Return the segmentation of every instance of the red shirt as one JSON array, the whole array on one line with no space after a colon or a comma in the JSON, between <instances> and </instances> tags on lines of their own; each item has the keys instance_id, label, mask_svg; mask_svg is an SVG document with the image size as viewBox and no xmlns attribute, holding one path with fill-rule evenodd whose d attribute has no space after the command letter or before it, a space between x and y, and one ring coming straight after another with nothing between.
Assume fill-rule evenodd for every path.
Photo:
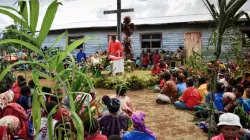
<instances>
[{"instance_id":1,"label":"red shirt","mask_svg":"<svg viewBox=\"0 0 250 140\"><path fill-rule=\"evenodd\" d=\"M160 61L161 57L158 53L157 55L153 55L152 57L153 61L154 64L158 64Z\"/></svg>"},{"instance_id":2,"label":"red shirt","mask_svg":"<svg viewBox=\"0 0 250 140\"><path fill-rule=\"evenodd\" d=\"M200 94L199 93L197 89L193 87L188 87L184 92L181 98L181 102L182 100L189 109L193 109L193 107L200 104L201 100Z\"/></svg>"},{"instance_id":3,"label":"red shirt","mask_svg":"<svg viewBox=\"0 0 250 140\"><path fill-rule=\"evenodd\" d=\"M89 137L85 138L85 140L107 140L107 137L104 135L96 134L98 135L96 135Z\"/></svg>"},{"instance_id":4,"label":"red shirt","mask_svg":"<svg viewBox=\"0 0 250 140\"><path fill-rule=\"evenodd\" d=\"M147 56L143 57L142 58L142 65L148 65L148 60Z\"/></svg>"},{"instance_id":5,"label":"red shirt","mask_svg":"<svg viewBox=\"0 0 250 140\"><path fill-rule=\"evenodd\" d=\"M154 67L151 69L151 73L154 74L160 74L160 69L158 67Z\"/></svg>"},{"instance_id":6,"label":"red shirt","mask_svg":"<svg viewBox=\"0 0 250 140\"><path fill-rule=\"evenodd\" d=\"M161 71L166 70L167 69L167 65L164 63L162 67L160 64L160 62L157 66L159 67Z\"/></svg>"},{"instance_id":7,"label":"red shirt","mask_svg":"<svg viewBox=\"0 0 250 140\"><path fill-rule=\"evenodd\" d=\"M160 81L160 86L161 88L164 87L165 83L165 80L164 79Z\"/></svg>"},{"instance_id":8,"label":"red shirt","mask_svg":"<svg viewBox=\"0 0 250 140\"><path fill-rule=\"evenodd\" d=\"M117 57L122 57L122 47L120 42L118 41L115 42L111 41L109 45L108 52L108 53Z\"/></svg>"}]
</instances>

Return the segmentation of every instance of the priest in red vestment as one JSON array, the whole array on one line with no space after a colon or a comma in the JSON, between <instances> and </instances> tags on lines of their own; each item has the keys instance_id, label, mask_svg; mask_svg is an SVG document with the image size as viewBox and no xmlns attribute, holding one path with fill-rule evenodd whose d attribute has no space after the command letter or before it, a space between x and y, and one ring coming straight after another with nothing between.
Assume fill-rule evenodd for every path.
<instances>
[{"instance_id":1,"label":"priest in red vestment","mask_svg":"<svg viewBox=\"0 0 250 140\"><path fill-rule=\"evenodd\" d=\"M117 41L115 36L114 36L112 36L112 40L109 45L108 52L108 54L118 57L122 57L122 48L121 44L118 40Z\"/></svg>"}]
</instances>

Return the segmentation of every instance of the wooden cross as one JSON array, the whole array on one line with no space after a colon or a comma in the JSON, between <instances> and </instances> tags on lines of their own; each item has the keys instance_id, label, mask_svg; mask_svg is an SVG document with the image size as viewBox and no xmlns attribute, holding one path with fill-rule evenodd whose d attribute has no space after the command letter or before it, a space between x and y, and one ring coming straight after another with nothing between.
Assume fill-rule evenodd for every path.
<instances>
[{"instance_id":1,"label":"wooden cross","mask_svg":"<svg viewBox=\"0 0 250 140\"><path fill-rule=\"evenodd\" d=\"M118 38L117 38L121 43L121 13L128 12L133 12L134 10L133 8L127 9L121 9L121 0L117 0L117 10L114 10L104 11L104 14L112 14L116 13L117 15L117 34Z\"/></svg>"}]
</instances>

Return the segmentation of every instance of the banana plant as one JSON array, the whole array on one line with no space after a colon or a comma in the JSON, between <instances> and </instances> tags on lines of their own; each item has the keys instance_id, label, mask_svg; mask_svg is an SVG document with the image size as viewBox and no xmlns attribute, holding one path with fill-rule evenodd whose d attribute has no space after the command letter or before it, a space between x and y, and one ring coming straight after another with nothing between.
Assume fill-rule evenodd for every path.
<instances>
[{"instance_id":1,"label":"banana plant","mask_svg":"<svg viewBox=\"0 0 250 140\"><path fill-rule=\"evenodd\" d=\"M79 110L79 106L74 103L75 98L75 94L86 94L82 92L76 92L75 89L72 89L72 84L84 82L85 88L94 89L91 79L86 73L83 73L77 69L75 65L75 61L73 57L70 53L75 49L81 44L93 38L83 38L76 41L68 45L68 36L67 32L61 34L54 42L50 47L48 51L44 53L41 49L41 47L49 32L57 12L58 8L62 4L56 0L55 0L49 5L43 18L42 24L38 33L35 31L37 30L40 7L39 0L30 0L28 1L22 0L18 2L19 8L17 9L7 6L0 6L0 14L3 14L9 17L19 24L23 28L29 31L29 33L25 33L21 30L15 29L8 29L24 36L32 42L32 44L21 39L6 39L0 41L0 45L10 43L14 43L18 44L43 57L45 62L34 61L36 60L20 61L13 64L4 69L0 75L0 82L8 72L16 65L23 64L29 64L32 68L32 78L36 86L35 91L33 95L32 108L32 118L35 131L39 132L41 124L41 114L40 110L45 107L45 102L43 98L44 95L56 96L49 93L42 93L42 87L44 86L48 87L55 91L63 87L69 100L70 108L68 109L71 113L71 118L76 129L76 137L80 140L84 139L84 132L83 123L76 110ZM63 37L66 37L66 49L51 57L49 55L53 48ZM39 77L43 77L47 80L57 83L56 86L48 85L42 85L39 81ZM51 115L49 115L48 121L49 139L52 140L53 138L51 120ZM73 67L65 69L63 60L68 57L70 58L70 63ZM69 82L70 75L74 80L76 75L80 75L85 80L79 79L83 81ZM40 69L43 69L47 72L41 72ZM59 101L59 97L56 91L56 95ZM38 134L37 132L35 135L35 139Z\"/></svg>"}]
</instances>

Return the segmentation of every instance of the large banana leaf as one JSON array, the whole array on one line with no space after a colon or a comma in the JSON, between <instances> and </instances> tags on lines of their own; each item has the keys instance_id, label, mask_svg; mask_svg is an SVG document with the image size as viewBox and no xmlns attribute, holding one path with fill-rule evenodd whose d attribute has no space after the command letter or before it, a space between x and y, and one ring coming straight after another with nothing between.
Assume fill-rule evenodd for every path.
<instances>
[{"instance_id":1,"label":"large banana leaf","mask_svg":"<svg viewBox=\"0 0 250 140\"><path fill-rule=\"evenodd\" d=\"M36 38L35 38L32 36L20 30L15 29L11 28L6 29L13 32L14 32L18 34L22 35L34 43L36 43Z\"/></svg>"},{"instance_id":2,"label":"large banana leaf","mask_svg":"<svg viewBox=\"0 0 250 140\"><path fill-rule=\"evenodd\" d=\"M27 29L31 29L30 28L27 22L21 19L21 18L14 14L4 9L0 9L0 13L4 14L4 15L8 16L21 25L25 28Z\"/></svg>"},{"instance_id":3,"label":"large banana leaf","mask_svg":"<svg viewBox=\"0 0 250 140\"><path fill-rule=\"evenodd\" d=\"M37 0L31 0L30 3L30 11L33 11L31 12L30 13L30 30L33 34L34 35L36 31L38 21L39 15L39 1Z\"/></svg>"},{"instance_id":4,"label":"large banana leaf","mask_svg":"<svg viewBox=\"0 0 250 140\"><path fill-rule=\"evenodd\" d=\"M38 38L38 43L37 43L40 48L41 46L48 34L53 22L58 8L61 3L60 2L56 2L58 1L56 0L55 1L51 3L46 12L45 16L43 20L42 25L40 29L40 32Z\"/></svg>"},{"instance_id":5,"label":"large banana leaf","mask_svg":"<svg viewBox=\"0 0 250 140\"><path fill-rule=\"evenodd\" d=\"M20 12L22 16L27 23L29 22L28 19L28 13L27 2L25 1L20 1L18 4L20 8Z\"/></svg>"},{"instance_id":6,"label":"large banana leaf","mask_svg":"<svg viewBox=\"0 0 250 140\"><path fill-rule=\"evenodd\" d=\"M6 40L1 40L0 43L0 45L10 43L14 43L19 44L24 46L32 51L33 51L42 56L44 56L43 52L38 48L35 46L27 42L21 40L15 39L4 39Z\"/></svg>"},{"instance_id":7,"label":"large banana leaf","mask_svg":"<svg viewBox=\"0 0 250 140\"><path fill-rule=\"evenodd\" d=\"M10 65L5 69L3 71L0 76L0 80L2 80L7 73L16 65L25 64L29 64L38 65L46 69L48 69L48 66L45 65L41 63L28 61L19 61L15 63L11 65Z\"/></svg>"}]
</instances>

